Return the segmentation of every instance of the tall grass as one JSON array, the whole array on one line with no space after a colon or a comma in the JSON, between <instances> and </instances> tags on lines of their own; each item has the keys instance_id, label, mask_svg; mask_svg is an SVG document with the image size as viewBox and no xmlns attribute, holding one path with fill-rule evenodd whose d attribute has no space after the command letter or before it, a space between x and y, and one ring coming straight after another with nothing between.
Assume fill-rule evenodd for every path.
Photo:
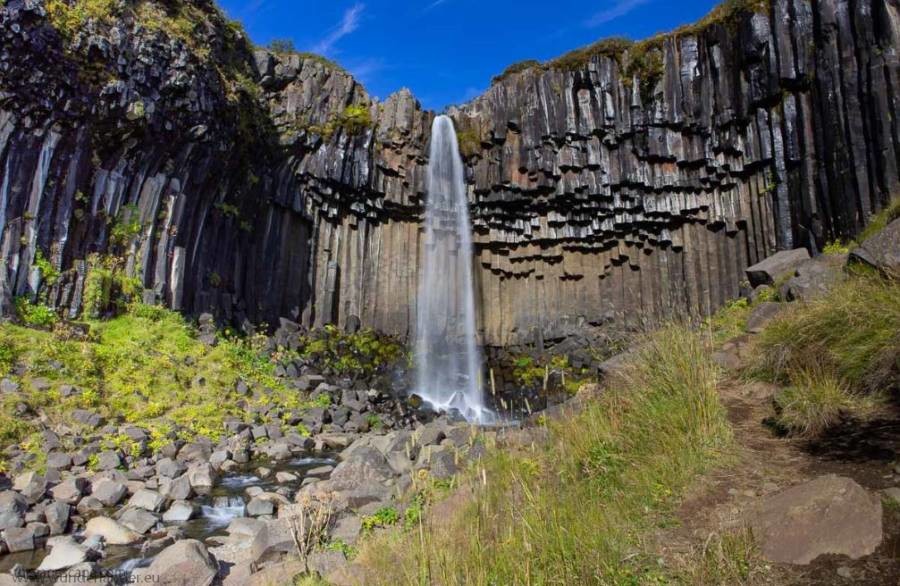
<instances>
[{"instance_id":1,"label":"tall grass","mask_svg":"<svg viewBox=\"0 0 900 586\"><path fill-rule=\"evenodd\" d=\"M420 525L404 532L386 532L364 545L359 558L369 572L367 584L629 584L663 579L671 571L644 554L643 543L654 527L665 524L672 505L692 478L722 458L732 439L716 390L717 370L701 338L684 327L671 326L651 336L636 357L600 399L569 419L549 423L547 442L491 452L450 502L425 515Z\"/></svg>"},{"instance_id":2,"label":"tall grass","mask_svg":"<svg viewBox=\"0 0 900 586\"><path fill-rule=\"evenodd\" d=\"M897 386L900 372L900 283L882 278L864 269L836 286L829 294L807 303L792 304L770 324L760 336L758 356L751 370L753 374L788 385L802 371L825 371L853 391L860 392L887 391Z\"/></svg>"}]
</instances>

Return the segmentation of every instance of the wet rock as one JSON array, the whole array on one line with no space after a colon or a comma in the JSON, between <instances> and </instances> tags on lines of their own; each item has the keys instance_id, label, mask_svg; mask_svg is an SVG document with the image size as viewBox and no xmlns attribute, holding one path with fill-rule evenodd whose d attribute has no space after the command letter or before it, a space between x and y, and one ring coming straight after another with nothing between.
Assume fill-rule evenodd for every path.
<instances>
[{"instance_id":1,"label":"wet rock","mask_svg":"<svg viewBox=\"0 0 900 586\"><path fill-rule=\"evenodd\" d=\"M214 486L216 477L213 469L208 463L202 462L193 464L189 468L187 474L191 487L196 490L201 491L206 491L210 489Z\"/></svg>"},{"instance_id":2,"label":"wet rock","mask_svg":"<svg viewBox=\"0 0 900 586\"><path fill-rule=\"evenodd\" d=\"M190 502L183 500L178 500L174 502L164 514L162 518L164 522L169 523L185 522L193 518L197 512L196 507Z\"/></svg>"},{"instance_id":3,"label":"wet rock","mask_svg":"<svg viewBox=\"0 0 900 586\"><path fill-rule=\"evenodd\" d=\"M36 570L49 572L64 570L91 560L99 559L100 553L90 549L89 548L77 543L72 539L57 541L51 548L49 553Z\"/></svg>"},{"instance_id":4,"label":"wet rock","mask_svg":"<svg viewBox=\"0 0 900 586\"><path fill-rule=\"evenodd\" d=\"M867 491L851 479L827 474L771 496L765 497L750 517L751 527L764 557L771 562L806 565L819 556L827 554L844 555L856 559L874 552L882 540L882 511L880 499Z\"/></svg>"},{"instance_id":5,"label":"wet rock","mask_svg":"<svg viewBox=\"0 0 900 586\"><path fill-rule=\"evenodd\" d=\"M141 541L141 535L110 518L101 516L90 519L86 524L84 535L87 537L97 536L102 537L105 542L110 545L130 545Z\"/></svg>"},{"instance_id":6,"label":"wet rock","mask_svg":"<svg viewBox=\"0 0 900 586\"><path fill-rule=\"evenodd\" d=\"M745 272L752 287L756 287L760 285L773 285L782 277L792 275L799 265L810 258L809 253L806 249L796 249L778 252L754 265L747 268Z\"/></svg>"},{"instance_id":7,"label":"wet rock","mask_svg":"<svg viewBox=\"0 0 900 586\"><path fill-rule=\"evenodd\" d=\"M187 473L173 480L169 480L161 487L160 492L162 496L171 500L181 501L186 500L192 497L194 493Z\"/></svg>"}]
</instances>

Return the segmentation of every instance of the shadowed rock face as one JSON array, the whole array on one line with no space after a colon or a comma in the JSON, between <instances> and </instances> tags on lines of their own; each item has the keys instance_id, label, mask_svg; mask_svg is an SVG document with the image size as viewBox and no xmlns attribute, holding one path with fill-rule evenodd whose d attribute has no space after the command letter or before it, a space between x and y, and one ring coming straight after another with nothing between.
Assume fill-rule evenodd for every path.
<instances>
[{"instance_id":1,"label":"shadowed rock face","mask_svg":"<svg viewBox=\"0 0 900 586\"><path fill-rule=\"evenodd\" d=\"M145 297L191 313L211 310L224 319L274 322L283 315L310 325L358 323L403 336L413 333L429 130L433 119L406 90L376 104L349 75L318 59L253 51L206 0L183 3L202 16L193 45L128 14L86 25L65 41L49 23L41 0L8 0L0 12L0 208L3 301L46 287L51 303L79 316L90 254L115 254L148 291ZM821 247L826 240L854 235L896 192L900 122L896 119L898 7L889 0L773 0L768 14L751 14L658 40L649 51L660 65L651 71L630 68L633 55L596 56L573 68L534 68L508 76L471 103L452 110L466 158L475 239L479 326L486 344L503 345L561 338L597 325L632 323L676 313L707 314L737 294L744 269L780 249ZM63 273L55 283L42 283L34 266L38 251Z\"/></svg>"}]
</instances>

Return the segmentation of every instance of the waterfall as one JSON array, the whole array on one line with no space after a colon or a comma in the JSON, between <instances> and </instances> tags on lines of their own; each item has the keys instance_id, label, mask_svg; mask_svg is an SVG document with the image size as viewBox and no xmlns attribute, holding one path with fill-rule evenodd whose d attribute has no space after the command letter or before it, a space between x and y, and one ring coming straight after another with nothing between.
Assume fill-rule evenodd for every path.
<instances>
[{"instance_id":1,"label":"waterfall","mask_svg":"<svg viewBox=\"0 0 900 586\"><path fill-rule=\"evenodd\" d=\"M418 394L437 409L458 409L468 421L483 423L492 419L493 415L484 405L480 374L481 360L476 338L474 291L472 272L473 254L472 239L462 161L459 154L456 135L451 118L439 115L433 122L427 180L427 198L425 214L425 237L420 263L420 276L417 309L416 367Z\"/></svg>"}]
</instances>

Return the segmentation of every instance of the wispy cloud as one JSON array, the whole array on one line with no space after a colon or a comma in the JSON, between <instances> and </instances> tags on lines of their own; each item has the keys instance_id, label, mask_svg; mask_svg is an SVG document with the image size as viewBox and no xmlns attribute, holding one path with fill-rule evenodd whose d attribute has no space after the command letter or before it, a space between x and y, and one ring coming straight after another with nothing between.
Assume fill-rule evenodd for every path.
<instances>
[{"instance_id":1,"label":"wispy cloud","mask_svg":"<svg viewBox=\"0 0 900 586\"><path fill-rule=\"evenodd\" d=\"M622 17L641 5L645 4L650 0L614 0L611 6L594 14L591 18L586 21L586 26L591 27L595 27Z\"/></svg>"},{"instance_id":2,"label":"wispy cloud","mask_svg":"<svg viewBox=\"0 0 900 586\"><path fill-rule=\"evenodd\" d=\"M431 10L447 2L447 0L434 0L434 1L427 5L424 10L426 12Z\"/></svg>"},{"instance_id":3,"label":"wispy cloud","mask_svg":"<svg viewBox=\"0 0 900 586\"><path fill-rule=\"evenodd\" d=\"M358 61L351 61L345 65L355 79L365 84L371 82L374 75L385 69L385 64L383 60L375 58L368 58Z\"/></svg>"},{"instance_id":4,"label":"wispy cloud","mask_svg":"<svg viewBox=\"0 0 900 586\"><path fill-rule=\"evenodd\" d=\"M336 43L344 37L356 31L359 27L361 16L366 5L358 3L345 12L339 25L332 30L329 34L313 47L313 52L325 55L330 54Z\"/></svg>"}]
</instances>

